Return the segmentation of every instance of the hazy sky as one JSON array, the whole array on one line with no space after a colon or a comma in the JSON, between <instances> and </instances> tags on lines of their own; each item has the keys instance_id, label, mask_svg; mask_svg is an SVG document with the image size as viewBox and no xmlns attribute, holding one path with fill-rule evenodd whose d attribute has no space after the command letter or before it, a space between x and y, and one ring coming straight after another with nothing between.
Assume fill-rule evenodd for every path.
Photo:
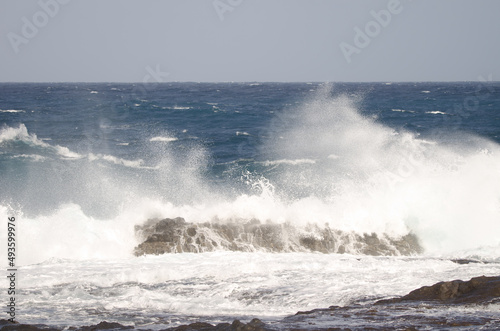
<instances>
[{"instance_id":1,"label":"hazy sky","mask_svg":"<svg viewBox=\"0 0 500 331\"><path fill-rule=\"evenodd\" d=\"M0 81L79 81L92 82L191 81L476 81L481 76L500 80L500 0L237 0L0 0Z\"/></svg>"}]
</instances>

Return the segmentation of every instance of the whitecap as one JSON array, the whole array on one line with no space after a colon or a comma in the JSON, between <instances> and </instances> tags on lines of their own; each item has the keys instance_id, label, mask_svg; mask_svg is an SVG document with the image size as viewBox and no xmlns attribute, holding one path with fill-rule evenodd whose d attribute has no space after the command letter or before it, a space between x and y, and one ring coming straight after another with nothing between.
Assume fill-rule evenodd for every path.
<instances>
[{"instance_id":1,"label":"whitecap","mask_svg":"<svg viewBox=\"0 0 500 331\"><path fill-rule=\"evenodd\" d=\"M46 157L36 154L22 154L18 155L12 156L12 158L20 158L31 159L36 162L38 162L42 161L46 159Z\"/></svg>"},{"instance_id":2,"label":"whitecap","mask_svg":"<svg viewBox=\"0 0 500 331\"><path fill-rule=\"evenodd\" d=\"M127 167L136 168L141 168L144 162L142 159L134 160L127 160L115 157L116 156L106 155L102 155L101 158L106 161L119 165L123 165Z\"/></svg>"},{"instance_id":3,"label":"whitecap","mask_svg":"<svg viewBox=\"0 0 500 331\"><path fill-rule=\"evenodd\" d=\"M3 128L0 132L0 143L13 140L18 140L32 143L32 144L44 147L50 146L41 140L37 138L35 134L29 134L25 125L21 123L18 128L8 127Z\"/></svg>"},{"instance_id":4,"label":"whitecap","mask_svg":"<svg viewBox=\"0 0 500 331\"><path fill-rule=\"evenodd\" d=\"M401 112L405 113L403 112L415 113L415 111L402 109L390 109L394 112Z\"/></svg>"},{"instance_id":5,"label":"whitecap","mask_svg":"<svg viewBox=\"0 0 500 331\"><path fill-rule=\"evenodd\" d=\"M46 148L55 152L64 158L69 159L75 159L82 158L82 155L72 151L65 147L57 145L53 146L45 142L41 139L37 138L36 134L30 134L24 124L20 124L19 128L6 127L0 131L0 143L15 140L22 141L26 143L31 144L35 146Z\"/></svg>"},{"instance_id":6,"label":"whitecap","mask_svg":"<svg viewBox=\"0 0 500 331\"><path fill-rule=\"evenodd\" d=\"M4 110L0 109L0 112L5 113L22 113L26 112L24 110L8 109Z\"/></svg>"},{"instance_id":7,"label":"whitecap","mask_svg":"<svg viewBox=\"0 0 500 331\"><path fill-rule=\"evenodd\" d=\"M424 113L429 114L438 114L445 115L449 115L448 113L440 111L429 111Z\"/></svg>"},{"instance_id":8,"label":"whitecap","mask_svg":"<svg viewBox=\"0 0 500 331\"><path fill-rule=\"evenodd\" d=\"M83 157L83 156L77 153L70 150L69 148L57 145L53 147L54 148L58 154L67 159L79 159Z\"/></svg>"},{"instance_id":9,"label":"whitecap","mask_svg":"<svg viewBox=\"0 0 500 331\"><path fill-rule=\"evenodd\" d=\"M170 137L156 136L158 137L154 137L149 140L151 142L170 142L177 141L178 139L174 137Z\"/></svg>"},{"instance_id":10,"label":"whitecap","mask_svg":"<svg viewBox=\"0 0 500 331\"><path fill-rule=\"evenodd\" d=\"M145 161L141 159L133 160L128 160L116 157L111 155L101 154L97 154L89 153L87 156L88 160L92 162L100 160L104 161L109 162L116 165L121 165L127 167L139 169L154 169L154 168L143 166L144 162Z\"/></svg>"}]
</instances>

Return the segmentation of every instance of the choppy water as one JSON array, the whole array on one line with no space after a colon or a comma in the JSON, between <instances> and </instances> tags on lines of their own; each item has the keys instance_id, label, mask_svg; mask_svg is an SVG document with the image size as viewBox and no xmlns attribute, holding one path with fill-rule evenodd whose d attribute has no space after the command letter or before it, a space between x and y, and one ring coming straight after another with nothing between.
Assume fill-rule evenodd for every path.
<instances>
[{"instance_id":1,"label":"choppy water","mask_svg":"<svg viewBox=\"0 0 500 331\"><path fill-rule=\"evenodd\" d=\"M499 274L500 268L500 83L446 83L282 84L206 84L184 83L148 85L118 84L0 84L0 218L17 217L17 262L20 267L18 321L61 325L88 325L87 321L107 320L142 325L178 323L202 316L215 321L227 318L250 316L276 320L301 310L363 302L403 294L419 286L450 279ZM372 257L364 255L354 245L346 250L350 254L277 253L260 246L249 253L222 250L198 254L189 253L134 257L134 249L140 242L133 228L149 219L183 217L189 222L240 223L255 219L263 223L286 224L305 234L312 224L351 234L375 234L398 239L408 234L416 235L424 252L414 257ZM458 265L446 260L452 257L471 258L495 263ZM2 264L7 265L7 248L0 249ZM7 238L6 227L0 228L2 241Z\"/></svg>"}]
</instances>

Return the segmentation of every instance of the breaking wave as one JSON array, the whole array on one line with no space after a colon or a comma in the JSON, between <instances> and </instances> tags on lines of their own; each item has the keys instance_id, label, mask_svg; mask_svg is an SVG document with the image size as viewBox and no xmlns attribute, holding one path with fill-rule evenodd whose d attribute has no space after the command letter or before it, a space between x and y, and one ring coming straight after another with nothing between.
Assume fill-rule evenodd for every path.
<instances>
[{"instance_id":1,"label":"breaking wave","mask_svg":"<svg viewBox=\"0 0 500 331\"><path fill-rule=\"evenodd\" d=\"M482 138L464 134L452 136L444 134L423 138L412 132L390 128L361 113L356 101L346 96L331 98L328 86L302 105L276 115L262 135L267 137L260 147L258 157L242 168L226 169L226 173L241 173L218 180L210 175L211 157L205 148L194 146L177 152L170 144L153 144L148 151L154 157L128 160L111 155L78 151L43 141L21 124L17 128L5 127L0 130L0 145L4 152L32 162L19 171L27 178L2 179L2 187L19 187L19 193L1 203L0 217L16 216L20 223L19 240L24 248L22 263L36 263L51 258L86 259L123 257L164 249L160 252L200 252L214 250L314 251L332 253L398 255L407 254L479 254L483 247L491 259L500 257L500 149L497 144ZM184 223L167 223L159 221L181 217ZM149 142L173 140L169 137L154 137ZM157 224L163 224L167 227L160 231ZM157 239L172 233L171 238ZM240 166L229 162L228 167Z\"/></svg>"}]
</instances>

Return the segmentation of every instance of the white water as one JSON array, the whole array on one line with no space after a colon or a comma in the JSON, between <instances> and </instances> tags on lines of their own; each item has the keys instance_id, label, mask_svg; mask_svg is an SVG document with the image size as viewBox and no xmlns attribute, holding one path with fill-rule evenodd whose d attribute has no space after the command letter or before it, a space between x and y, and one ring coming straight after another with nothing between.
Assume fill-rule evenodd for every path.
<instances>
[{"instance_id":1,"label":"white water","mask_svg":"<svg viewBox=\"0 0 500 331\"><path fill-rule=\"evenodd\" d=\"M185 253L101 261L81 261L53 260L40 264L23 267L20 272L22 276L20 286L25 294L19 299L22 322L69 325L87 325L105 320L146 328L155 328L154 322L163 323L155 327L159 328L197 320L222 321L231 322L233 317L249 321L253 316L265 320L277 320L301 310L308 310L336 305L347 305L357 302L369 303L379 299L406 294L417 287L433 284L444 279L468 279L480 275L498 275L500 268L498 264L479 264L459 265L446 260L426 258L408 258L313 254L309 253L286 253L280 254L262 253L214 252L197 254Z\"/></svg>"},{"instance_id":2,"label":"white water","mask_svg":"<svg viewBox=\"0 0 500 331\"><path fill-rule=\"evenodd\" d=\"M0 144L19 141L41 149L25 155L42 164L47 156L67 161L63 166L78 162L71 184L61 195L70 197L53 209L39 214L22 214L30 206L18 207L5 200L0 210L0 217L15 216L19 219L18 239L22 248L18 263L25 264L38 263L50 258L88 259L93 258L109 259L130 256L136 244L134 225L144 223L148 218L183 217L189 222L204 222L214 220L249 220L254 218L264 222L289 222L297 226L304 226L310 223L328 224L331 228L349 232L386 234L398 237L410 232L418 235L426 255L467 256L498 260L500 254L500 146L481 138L463 135L451 137L446 135L423 139L410 132L396 131L358 113L355 100L345 97L331 99L325 89L303 105L276 116L269 128L269 136L261 151L266 159L258 163L276 172L268 178L258 174L242 174L250 190L245 194L234 194L232 187L215 188L200 174L209 157L205 150L194 148L180 157L163 149L152 165L140 159L128 160L109 155L77 153L63 146L49 144L28 131L22 123L18 128L5 127L0 130ZM107 170L104 163L133 169L154 171L147 180L158 183L163 192L154 192L141 186L141 182L122 175L112 176L112 169ZM112 211L97 217L90 206L104 204ZM84 204L71 199L71 190L76 192ZM49 184L49 195L60 188ZM5 229L0 228L0 237L6 238ZM152 141L153 152L159 145Z\"/></svg>"},{"instance_id":3,"label":"white water","mask_svg":"<svg viewBox=\"0 0 500 331\"><path fill-rule=\"evenodd\" d=\"M163 318L185 320L191 315L247 316L277 318L303 310L400 295L420 286L451 279L466 279L482 275L499 275L500 268L500 147L495 143L471 136L441 136L423 139L410 132L396 131L358 113L354 101L346 98L331 99L321 95L296 109L278 116L270 125L268 142L261 148L265 158L258 163L271 169L269 178L253 173L241 174L250 189L246 194L234 194L231 187L221 192L200 175L209 158L204 150L194 148L182 156L163 152L151 165L142 159L128 160L109 155L77 153L64 146L48 144L24 127L0 129L0 144L23 142L32 147L31 154L21 154L39 164L60 159L75 179L57 196L71 197L50 210L38 213L26 212L31 208L4 200L0 206L0 219L16 216L17 265L21 266L19 273L19 321L33 323L86 325L104 320L146 325ZM183 217L189 222L220 220L256 219L303 226L311 222L345 231L386 233L395 236L415 233L426 251L421 257L378 257L289 253L285 254L221 252L140 257L132 257L133 248L139 243L135 237L134 226L151 218ZM151 171L151 181L158 181L165 190L159 193L144 188L132 178L112 172L122 166L133 171ZM50 190L33 195L32 204L57 190L49 178L32 178L33 187L45 181ZM498 263L458 265L445 259L451 257L474 258ZM102 217L91 208L102 198L112 209ZM1 249L1 266L7 266L6 250ZM7 235L5 225L0 230L0 242L5 242ZM154 148L164 144L153 141Z\"/></svg>"},{"instance_id":4,"label":"white water","mask_svg":"<svg viewBox=\"0 0 500 331\"><path fill-rule=\"evenodd\" d=\"M150 139L151 142L155 141L158 142L170 142L177 141L178 139L174 137L168 137L158 136Z\"/></svg>"}]
</instances>

